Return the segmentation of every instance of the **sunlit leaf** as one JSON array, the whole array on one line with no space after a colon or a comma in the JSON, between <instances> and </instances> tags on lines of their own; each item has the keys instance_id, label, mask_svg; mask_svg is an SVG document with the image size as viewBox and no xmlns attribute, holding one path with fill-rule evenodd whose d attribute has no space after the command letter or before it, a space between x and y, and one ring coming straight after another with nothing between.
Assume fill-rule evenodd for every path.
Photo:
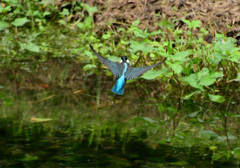
<instances>
[{"instance_id":1,"label":"sunlit leaf","mask_svg":"<svg viewBox=\"0 0 240 168\"><path fill-rule=\"evenodd\" d=\"M83 68L85 71L90 70L96 68L96 65L94 64L88 64L83 67Z\"/></svg>"},{"instance_id":2,"label":"sunlit leaf","mask_svg":"<svg viewBox=\"0 0 240 168\"><path fill-rule=\"evenodd\" d=\"M33 43L29 43L26 48L28 50L34 52L39 52L40 50L39 46Z\"/></svg>"},{"instance_id":3,"label":"sunlit leaf","mask_svg":"<svg viewBox=\"0 0 240 168\"><path fill-rule=\"evenodd\" d=\"M215 72L211 73L210 77L212 78L216 78L223 77L223 73L221 72Z\"/></svg>"},{"instance_id":4,"label":"sunlit leaf","mask_svg":"<svg viewBox=\"0 0 240 168\"><path fill-rule=\"evenodd\" d=\"M174 60L183 61L181 62L185 61L185 58L192 53L191 52L190 50L185 50L187 51L181 51L172 56L171 57L172 60Z\"/></svg>"},{"instance_id":5,"label":"sunlit leaf","mask_svg":"<svg viewBox=\"0 0 240 168\"><path fill-rule=\"evenodd\" d=\"M137 20L136 20L132 23L132 27L133 26L137 27L139 25L140 21L138 18Z\"/></svg>"},{"instance_id":6,"label":"sunlit leaf","mask_svg":"<svg viewBox=\"0 0 240 168\"><path fill-rule=\"evenodd\" d=\"M0 21L0 31L9 27L9 23L2 21Z\"/></svg>"},{"instance_id":7,"label":"sunlit leaf","mask_svg":"<svg viewBox=\"0 0 240 168\"><path fill-rule=\"evenodd\" d=\"M24 158L18 159L25 162L38 160L38 156L32 156L28 154L26 154Z\"/></svg>"},{"instance_id":8,"label":"sunlit leaf","mask_svg":"<svg viewBox=\"0 0 240 168\"><path fill-rule=\"evenodd\" d=\"M218 135L218 134L210 130L203 130L199 131L200 136L203 138L208 138L208 139L212 137L216 137L217 139Z\"/></svg>"},{"instance_id":9,"label":"sunlit leaf","mask_svg":"<svg viewBox=\"0 0 240 168\"><path fill-rule=\"evenodd\" d=\"M15 26L22 26L29 21L26 17L22 18L16 18L11 24Z\"/></svg>"},{"instance_id":10,"label":"sunlit leaf","mask_svg":"<svg viewBox=\"0 0 240 168\"><path fill-rule=\"evenodd\" d=\"M160 76L166 72L166 71L162 69L160 70L156 70L158 71L152 70L150 70L142 75L141 78L148 79L146 80L151 80L159 76Z\"/></svg>"},{"instance_id":11,"label":"sunlit leaf","mask_svg":"<svg viewBox=\"0 0 240 168\"><path fill-rule=\"evenodd\" d=\"M240 72L238 72L237 77L237 78L240 82Z\"/></svg>"},{"instance_id":12,"label":"sunlit leaf","mask_svg":"<svg viewBox=\"0 0 240 168\"><path fill-rule=\"evenodd\" d=\"M83 8L86 10L87 10L88 13L93 13L97 11L97 7L96 6L92 7L91 8L88 4L82 3Z\"/></svg>"},{"instance_id":13,"label":"sunlit leaf","mask_svg":"<svg viewBox=\"0 0 240 168\"><path fill-rule=\"evenodd\" d=\"M207 76L205 77L204 77L200 80L199 85L206 86L212 85L215 81L217 79L213 78L209 77L211 76Z\"/></svg>"},{"instance_id":14,"label":"sunlit leaf","mask_svg":"<svg viewBox=\"0 0 240 168\"><path fill-rule=\"evenodd\" d=\"M201 21L199 20L193 20L191 23L192 28L196 28L201 26Z\"/></svg>"},{"instance_id":15,"label":"sunlit leaf","mask_svg":"<svg viewBox=\"0 0 240 168\"><path fill-rule=\"evenodd\" d=\"M102 38L105 39L109 39L111 37L111 33L110 32L106 32L108 33L102 35Z\"/></svg>"},{"instance_id":16,"label":"sunlit leaf","mask_svg":"<svg viewBox=\"0 0 240 168\"><path fill-rule=\"evenodd\" d=\"M152 119L148 117L141 117L141 118L150 123L156 123L157 121Z\"/></svg>"},{"instance_id":17,"label":"sunlit leaf","mask_svg":"<svg viewBox=\"0 0 240 168\"><path fill-rule=\"evenodd\" d=\"M202 91L204 91L203 87L198 84L197 74L196 76L196 74L192 74L186 77L181 78L181 79L191 85L192 87L200 89Z\"/></svg>"},{"instance_id":18,"label":"sunlit leaf","mask_svg":"<svg viewBox=\"0 0 240 168\"><path fill-rule=\"evenodd\" d=\"M209 72L208 68L204 68L199 72L197 74L197 79L200 80L204 77L211 75L209 73Z\"/></svg>"},{"instance_id":19,"label":"sunlit leaf","mask_svg":"<svg viewBox=\"0 0 240 168\"><path fill-rule=\"evenodd\" d=\"M201 91L197 90L187 95L185 95L184 99L186 100L193 96L193 95L201 93Z\"/></svg>"},{"instance_id":20,"label":"sunlit leaf","mask_svg":"<svg viewBox=\"0 0 240 168\"><path fill-rule=\"evenodd\" d=\"M180 74L182 72L183 68L181 64L181 62L177 62L175 63L171 64L173 63L169 63L170 67L172 68L175 73Z\"/></svg>"},{"instance_id":21,"label":"sunlit leaf","mask_svg":"<svg viewBox=\"0 0 240 168\"><path fill-rule=\"evenodd\" d=\"M63 16L68 16L69 14L69 10L66 8L64 8L62 12L59 13Z\"/></svg>"},{"instance_id":22,"label":"sunlit leaf","mask_svg":"<svg viewBox=\"0 0 240 168\"><path fill-rule=\"evenodd\" d=\"M120 63L121 58L116 56L112 56L108 57L108 59L114 62L116 62Z\"/></svg>"},{"instance_id":23,"label":"sunlit leaf","mask_svg":"<svg viewBox=\"0 0 240 168\"><path fill-rule=\"evenodd\" d=\"M47 118L38 118L32 117L31 120L33 122L44 122L51 121L53 119Z\"/></svg>"},{"instance_id":24,"label":"sunlit leaf","mask_svg":"<svg viewBox=\"0 0 240 168\"><path fill-rule=\"evenodd\" d=\"M218 95L208 94L209 97L211 101L215 102L220 103L224 102L225 100L224 96Z\"/></svg>"},{"instance_id":25,"label":"sunlit leaf","mask_svg":"<svg viewBox=\"0 0 240 168\"><path fill-rule=\"evenodd\" d=\"M154 47L146 45L146 43L141 42L141 43L136 41L132 41L134 40L130 41L130 47L132 48L132 52L134 52L134 53L138 51L143 51L148 52L154 49Z\"/></svg>"}]
</instances>

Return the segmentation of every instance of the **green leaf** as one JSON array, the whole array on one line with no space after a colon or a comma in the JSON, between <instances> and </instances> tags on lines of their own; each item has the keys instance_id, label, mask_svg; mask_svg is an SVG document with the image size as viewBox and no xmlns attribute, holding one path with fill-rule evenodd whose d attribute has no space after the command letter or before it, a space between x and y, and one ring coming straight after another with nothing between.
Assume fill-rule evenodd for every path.
<instances>
[{"instance_id":1,"label":"green leaf","mask_svg":"<svg viewBox=\"0 0 240 168\"><path fill-rule=\"evenodd\" d=\"M22 26L29 21L26 17L24 18L16 18L11 24L17 27Z\"/></svg>"},{"instance_id":2,"label":"green leaf","mask_svg":"<svg viewBox=\"0 0 240 168\"><path fill-rule=\"evenodd\" d=\"M11 6L2 7L5 5L0 5L0 13L5 13L11 11Z\"/></svg>"},{"instance_id":3,"label":"green leaf","mask_svg":"<svg viewBox=\"0 0 240 168\"><path fill-rule=\"evenodd\" d=\"M221 103L225 101L225 98L223 96L219 95L208 94L209 97L211 101L219 103Z\"/></svg>"},{"instance_id":4,"label":"green leaf","mask_svg":"<svg viewBox=\"0 0 240 168\"><path fill-rule=\"evenodd\" d=\"M93 6L95 7L90 7L88 4L82 3L82 7L86 10L87 10L87 12L91 14L92 13L96 12L97 11L97 7Z\"/></svg>"},{"instance_id":5,"label":"green leaf","mask_svg":"<svg viewBox=\"0 0 240 168\"><path fill-rule=\"evenodd\" d=\"M187 20L183 19L181 20L189 26L187 27L191 27L191 22Z\"/></svg>"},{"instance_id":6,"label":"green leaf","mask_svg":"<svg viewBox=\"0 0 240 168\"><path fill-rule=\"evenodd\" d=\"M135 41L130 41L130 47L132 48L132 52L134 53L138 51L143 51L148 52L154 49L154 47L146 45L148 43L144 42L140 42L142 43Z\"/></svg>"},{"instance_id":7,"label":"green leaf","mask_svg":"<svg viewBox=\"0 0 240 168\"><path fill-rule=\"evenodd\" d=\"M102 35L102 38L105 39L109 39L111 37L111 33L110 32L106 32L108 33Z\"/></svg>"},{"instance_id":8,"label":"green leaf","mask_svg":"<svg viewBox=\"0 0 240 168\"><path fill-rule=\"evenodd\" d=\"M120 62L121 59L119 58L121 57L113 56L108 57L110 56L107 57L107 58L112 61L115 62Z\"/></svg>"},{"instance_id":9,"label":"green leaf","mask_svg":"<svg viewBox=\"0 0 240 168\"><path fill-rule=\"evenodd\" d=\"M0 31L9 27L9 23L2 21L0 21Z\"/></svg>"},{"instance_id":10,"label":"green leaf","mask_svg":"<svg viewBox=\"0 0 240 168\"><path fill-rule=\"evenodd\" d=\"M85 71L90 70L96 68L96 65L92 64L88 64L83 67L83 68Z\"/></svg>"},{"instance_id":11,"label":"green leaf","mask_svg":"<svg viewBox=\"0 0 240 168\"><path fill-rule=\"evenodd\" d=\"M40 50L39 46L35 45L37 44L31 43L26 44L28 43L19 43L21 48L21 50L25 50L25 49L32 52L39 52Z\"/></svg>"},{"instance_id":12,"label":"green leaf","mask_svg":"<svg viewBox=\"0 0 240 168\"><path fill-rule=\"evenodd\" d=\"M170 67L172 68L175 73L180 74L181 73L183 69L182 65L181 64L180 66L181 62L177 62L173 64L171 63L169 63Z\"/></svg>"},{"instance_id":13,"label":"green leaf","mask_svg":"<svg viewBox=\"0 0 240 168\"><path fill-rule=\"evenodd\" d=\"M189 84L193 87L202 90L200 91L204 91L203 87L198 84L197 74L196 76L196 74L192 74L186 77L181 78L183 82L184 81L187 82Z\"/></svg>"},{"instance_id":14,"label":"green leaf","mask_svg":"<svg viewBox=\"0 0 240 168\"><path fill-rule=\"evenodd\" d=\"M138 18L137 20L135 20L132 24L132 26L137 27L139 25L140 21Z\"/></svg>"},{"instance_id":15,"label":"green leaf","mask_svg":"<svg viewBox=\"0 0 240 168\"><path fill-rule=\"evenodd\" d=\"M203 68L202 71L201 70L198 74L199 80L200 80L199 85L208 86L213 84L216 80L218 78L223 76L223 73L221 72L214 72L210 74L208 69L207 68Z\"/></svg>"},{"instance_id":16,"label":"green leaf","mask_svg":"<svg viewBox=\"0 0 240 168\"><path fill-rule=\"evenodd\" d=\"M223 77L223 73L221 72L215 72L211 73L210 77L212 78L216 78Z\"/></svg>"},{"instance_id":17,"label":"green leaf","mask_svg":"<svg viewBox=\"0 0 240 168\"><path fill-rule=\"evenodd\" d=\"M141 78L143 78L149 80L155 79L156 77L160 76L166 72L164 69L160 69L162 70L156 70L158 71L152 70L150 70L142 75Z\"/></svg>"},{"instance_id":18,"label":"green leaf","mask_svg":"<svg viewBox=\"0 0 240 168\"><path fill-rule=\"evenodd\" d=\"M199 72L197 74L198 81L199 80L203 79L202 78L210 75L209 72L208 68L204 68Z\"/></svg>"},{"instance_id":19,"label":"green leaf","mask_svg":"<svg viewBox=\"0 0 240 168\"><path fill-rule=\"evenodd\" d=\"M50 118L37 118L33 117L32 116L31 121L36 122L45 122L53 120Z\"/></svg>"},{"instance_id":20,"label":"green leaf","mask_svg":"<svg viewBox=\"0 0 240 168\"><path fill-rule=\"evenodd\" d=\"M237 78L240 82L240 72L238 72L237 77Z\"/></svg>"},{"instance_id":21,"label":"green leaf","mask_svg":"<svg viewBox=\"0 0 240 168\"><path fill-rule=\"evenodd\" d=\"M187 95L185 95L184 99L187 100L194 95L197 94L201 93L201 91L197 90Z\"/></svg>"},{"instance_id":22,"label":"green leaf","mask_svg":"<svg viewBox=\"0 0 240 168\"><path fill-rule=\"evenodd\" d=\"M239 159L240 157L240 147L236 147L238 148L234 148L234 155L236 155Z\"/></svg>"},{"instance_id":23,"label":"green leaf","mask_svg":"<svg viewBox=\"0 0 240 168\"><path fill-rule=\"evenodd\" d=\"M210 130L203 130L199 131L200 136L203 138L208 138L208 139L212 137L218 137L218 134Z\"/></svg>"},{"instance_id":24,"label":"green leaf","mask_svg":"<svg viewBox=\"0 0 240 168\"><path fill-rule=\"evenodd\" d=\"M32 52L39 52L40 50L39 46L33 43L29 43L26 48L28 50Z\"/></svg>"},{"instance_id":25,"label":"green leaf","mask_svg":"<svg viewBox=\"0 0 240 168\"><path fill-rule=\"evenodd\" d=\"M192 28L201 27L201 21L199 20L193 20L191 23Z\"/></svg>"},{"instance_id":26,"label":"green leaf","mask_svg":"<svg viewBox=\"0 0 240 168\"><path fill-rule=\"evenodd\" d=\"M181 51L177 53L176 54L171 56L172 61L173 60L176 60L184 62L186 57L190 55L191 53L191 51L189 50L185 50L187 51Z\"/></svg>"},{"instance_id":27,"label":"green leaf","mask_svg":"<svg viewBox=\"0 0 240 168\"><path fill-rule=\"evenodd\" d=\"M64 8L62 12L59 13L63 16L68 16L69 14L69 10L66 8Z\"/></svg>"}]
</instances>

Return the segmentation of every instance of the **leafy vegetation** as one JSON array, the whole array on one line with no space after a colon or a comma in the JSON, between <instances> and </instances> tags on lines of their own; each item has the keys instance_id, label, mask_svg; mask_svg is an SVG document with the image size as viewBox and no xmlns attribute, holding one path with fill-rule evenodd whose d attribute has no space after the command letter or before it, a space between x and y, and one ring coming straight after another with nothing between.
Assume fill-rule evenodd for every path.
<instances>
[{"instance_id":1,"label":"leafy vegetation","mask_svg":"<svg viewBox=\"0 0 240 168\"><path fill-rule=\"evenodd\" d=\"M60 94L59 88L69 87L69 78L73 78L67 66L59 71L51 64L52 60L64 60L78 62L82 66L76 68L81 74L81 85L88 96L97 96L97 104L101 105L107 99L116 100L112 97L106 96L110 87L101 87L104 85L109 86L100 81L112 81L111 74L107 69L99 67L99 60L89 49L89 44L93 45L96 51L113 61L119 61L119 56L124 55L128 56L132 65L137 66L151 65L159 61L164 57L168 58L164 66L149 71L136 80L129 81L126 99L114 104L106 102L104 114L109 115L107 120L102 121L106 116L97 116L96 121L83 120L83 116L76 114L65 119L58 119L61 115L65 116L73 111L65 111L54 115L43 113L37 116L38 122L56 120L69 126L74 131L70 133L79 135L80 139L88 138L88 145L90 146L95 143L99 146L108 140L114 144L116 136L120 136L119 140L123 145L122 152L125 146L134 136L142 140L148 139L148 145L153 148L158 144L170 144L175 147L194 146L199 146L212 152L212 162L217 161L239 159L239 123L238 119L240 110L239 88L240 72L240 48L236 46L236 39L228 38L222 34L217 34L212 44L205 43L204 38L209 32L201 26L201 20L180 20L187 25L187 32L181 29L175 29L175 21L171 22L167 20L159 22L157 31L151 32L147 29L143 30L138 26L141 21L137 20L130 24L123 23L117 30L111 29L112 23L106 23L110 29L101 31L94 22L94 14L98 9L79 2L64 3L59 6L52 1L47 2L34 0L26 0L21 3L17 0L6 0L0 4L0 33L1 37L0 52L1 71L8 69L12 70L12 74L1 79L0 87L1 101L3 111L0 116L15 118L11 114L12 107L18 103L16 108L25 107L22 111L31 111L32 105L26 106L25 101L30 101L32 97L27 94L19 94L19 86L23 78L31 79L36 77L41 70L47 72L46 78L42 82L47 83L46 88L51 85L55 90L37 92L34 98L41 103L39 109L43 108L45 101L50 101L47 107L59 105L63 102L70 103L76 99L76 95L69 99L64 96ZM112 122L111 106L121 113L131 111L140 115L134 117L124 118L119 125L117 115ZM38 160L37 156L26 155L22 160ZM126 109L121 107L134 103L137 99L136 107ZM96 98L91 99L80 99L82 104L88 104ZM90 108L83 105L74 109L88 109ZM94 78L91 82L85 83L87 78ZM92 89L90 83L98 83ZM45 125L49 128L58 130L53 126ZM147 138L142 137L143 132L147 134ZM92 115L83 113L87 118ZM153 111L158 116L150 115ZM16 133L21 134L21 127ZM198 30L198 35L193 33ZM89 134L83 134L84 130ZM48 99L43 98L53 96ZM15 109L17 113L20 109ZM23 122L27 121L26 117Z\"/></svg>"}]
</instances>

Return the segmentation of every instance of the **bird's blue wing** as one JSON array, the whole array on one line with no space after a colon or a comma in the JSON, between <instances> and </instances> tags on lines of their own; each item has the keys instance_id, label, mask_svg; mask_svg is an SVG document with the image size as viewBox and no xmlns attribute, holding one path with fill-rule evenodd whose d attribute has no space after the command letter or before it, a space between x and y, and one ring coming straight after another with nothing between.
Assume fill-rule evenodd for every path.
<instances>
[{"instance_id":1,"label":"bird's blue wing","mask_svg":"<svg viewBox=\"0 0 240 168\"><path fill-rule=\"evenodd\" d=\"M150 66L144 67L131 67L129 66L126 73L125 74L125 78L128 80L134 79L146 72L152 68L153 68L165 62L167 58L164 58L162 61L156 64Z\"/></svg>"},{"instance_id":2,"label":"bird's blue wing","mask_svg":"<svg viewBox=\"0 0 240 168\"><path fill-rule=\"evenodd\" d=\"M121 66L123 66L119 63L114 62L109 60L109 59L103 57L95 51L91 45L90 46L91 50L94 52L101 62L107 66L109 68L116 78L119 78L121 75Z\"/></svg>"}]
</instances>

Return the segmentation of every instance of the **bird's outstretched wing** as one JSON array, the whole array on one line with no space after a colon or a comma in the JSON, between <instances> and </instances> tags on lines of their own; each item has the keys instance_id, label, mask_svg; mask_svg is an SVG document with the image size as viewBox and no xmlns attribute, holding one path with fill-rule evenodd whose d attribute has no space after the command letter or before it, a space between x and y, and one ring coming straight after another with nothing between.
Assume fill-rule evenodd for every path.
<instances>
[{"instance_id":1,"label":"bird's outstretched wing","mask_svg":"<svg viewBox=\"0 0 240 168\"><path fill-rule=\"evenodd\" d=\"M126 73L125 74L125 78L128 80L134 79L141 75L142 74L146 72L152 68L153 68L165 62L167 58L164 58L162 61L156 64L150 66L144 67L130 67L128 68Z\"/></svg>"},{"instance_id":2,"label":"bird's outstretched wing","mask_svg":"<svg viewBox=\"0 0 240 168\"><path fill-rule=\"evenodd\" d=\"M109 60L108 59L103 57L95 51L93 47L90 45L89 45L91 49L96 55L103 64L104 64L109 68L116 78L120 77L121 75L121 64L119 63L114 62Z\"/></svg>"}]
</instances>

